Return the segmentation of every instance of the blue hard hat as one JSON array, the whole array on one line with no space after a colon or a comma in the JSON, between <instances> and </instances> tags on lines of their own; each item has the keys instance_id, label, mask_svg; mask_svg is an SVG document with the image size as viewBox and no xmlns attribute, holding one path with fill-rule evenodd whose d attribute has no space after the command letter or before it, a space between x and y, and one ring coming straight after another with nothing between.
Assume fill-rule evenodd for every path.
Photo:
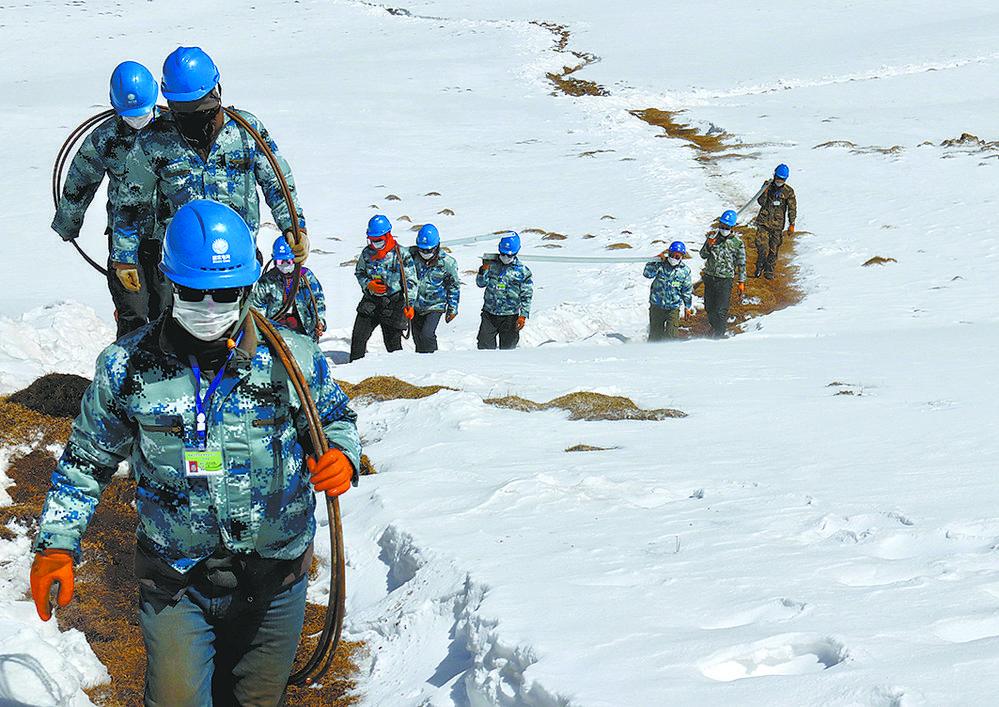
<instances>
[{"instance_id":1,"label":"blue hard hat","mask_svg":"<svg viewBox=\"0 0 999 707\"><path fill-rule=\"evenodd\" d=\"M261 273L261 267L256 257L256 245L248 226L238 213L224 204L207 200L193 200L179 209L167 227L163 243L163 254L160 269L171 282L194 289L205 290L251 286L257 281Z\"/></svg>"},{"instance_id":2,"label":"blue hard hat","mask_svg":"<svg viewBox=\"0 0 999 707\"><path fill-rule=\"evenodd\" d=\"M179 47L166 58L163 67L163 75L161 87L164 98L170 101L186 102L200 99L212 91L219 82L220 74L214 62L203 50L197 47Z\"/></svg>"},{"instance_id":3,"label":"blue hard hat","mask_svg":"<svg viewBox=\"0 0 999 707\"><path fill-rule=\"evenodd\" d=\"M391 232L392 226L390 220L385 216L380 214L374 216L369 220L366 233L368 238L378 238Z\"/></svg>"},{"instance_id":4,"label":"blue hard hat","mask_svg":"<svg viewBox=\"0 0 999 707\"><path fill-rule=\"evenodd\" d=\"M113 70L110 81L110 102L119 116L128 117L145 115L151 112L155 106L159 91L156 81L150 71L142 65L133 61L124 61Z\"/></svg>"},{"instance_id":5,"label":"blue hard hat","mask_svg":"<svg viewBox=\"0 0 999 707\"><path fill-rule=\"evenodd\" d=\"M440 243L440 236L437 228L431 224L427 224L422 226L418 233L416 241L417 247L426 250L432 249L438 247Z\"/></svg>"},{"instance_id":6,"label":"blue hard hat","mask_svg":"<svg viewBox=\"0 0 999 707\"><path fill-rule=\"evenodd\" d=\"M668 247L668 252L673 253L677 253L681 255L686 255L687 251L686 247L684 242L679 241L675 241Z\"/></svg>"},{"instance_id":7,"label":"blue hard hat","mask_svg":"<svg viewBox=\"0 0 999 707\"><path fill-rule=\"evenodd\" d=\"M719 222L723 225L731 228L736 225L738 217L736 211L730 209L724 212L719 219Z\"/></svg>"},{"instance_id":8,"label":"blue hard hat","mask_svg":"<svg viewBox=\"0 0 999 707\"><path fill-rule=\"evenodd\" d=\"M774 178L786 180L789 178L790 171L787 165L782 163L777 166L774 172Z\"/></svg>"},{"instance_id":9,"label":"blue hard hat","mask_svg":"<svg viewBox=\"0 0 999 707\"><path fill-rule=\"evenodd\" d=\"M293 260L294 256L293 252L285 236L281 234L274 242L272 252L272 256L273 260Z\"/></svg>"},{"instance_id":10,"label":"blue hard hat","mask_svg":"<svg viewBox=\"0 0 999 707\"><path fill-rule=\"evenodd\" d=\"M509 235L501 239L499 243L499 253L506 255L515 255L521 250L521 240L519 234L511 231Z\"/></svg>"}]
</instances>

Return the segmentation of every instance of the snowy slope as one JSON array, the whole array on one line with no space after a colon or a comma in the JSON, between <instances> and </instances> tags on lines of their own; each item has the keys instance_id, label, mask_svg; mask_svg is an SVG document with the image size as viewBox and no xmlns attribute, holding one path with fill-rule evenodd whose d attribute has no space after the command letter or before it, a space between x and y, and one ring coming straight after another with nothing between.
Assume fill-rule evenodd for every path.
<instances>
[{"instance_id":1,"label":"snowy slope","mask_svg":"<svg viewBox=\"0 0 999 707\"><path fill-rule=\"evenodd\" d=\"M0 390L10 390L45 370L83 371L110 332L91 321L110 317L103 286L51 232L47 169L67 130L103 102L107 73L126 56L156 66L177 43L201 43L221 64L226 100L253 111L268 125L295 171L317 253L310 260L332 300L331 330L322 344L337 361L346 349L358 289L345 262L357 255L373 204L393 218L404 242L409 224L435 220L445 240L510 227L568 234L561 250L539 251L539 234L524 239L535 252L598 255L620 240L651 254L656 239L696 242L720 210L744 202L778 161L790 163L804 234L796 256L807 297L801 304L758 321L740 338L657 347L619 342L643 338L647 284L632 266L538 264L536 308L519 352L480 353L472 350L481 295L466 277L461 317L441 332L443 352L431 357L377 354L337 371L349 381L380 373L457 388L422 400L358 405L368 452L379 471L343 500L350 566L348 633L371 647L362 688L371 705L727 704L848 705L988 704L999 689L999 594L996 388L991 366L999 333L994 305L999 241L992 230L994 150L940 145L966 131L988 140L996 102L999 14L986 3L740 3L547 3L423 0L394 15L369 2L269 1L227 3L224 17L198 3L144 3L140 11L108 3L0 8L0 85L12 99L0 112L0 127L11 139L0 174L0 189L14 197L0 217L7 239L0 264ZM678 407L690 416L662 422L579 422L555 412L523 413L486 406L482 399L512 393L543 402L576 389L627 395L644 407ZM694 151L628 114L646 106L685 111L687 120L728 131L743 158L700 163ZM601 58L578 75L606 86L609 97L555 98L543 74L574 62L534 20L560 21L572 32L569 48ZM14 589L0 597L1 626L38 626ZM462 270L473 269L487 242L455 249ZM30 268L24 233L45 250L44 268ZM84 240L99 253L102 227L94 209ZM56 41L73 62L26 50ZM72 692L82 679L52 665L48 671ZM93 308L66 305L40 315L36 307L70 299ZM882 268L860 266L874 254L898 260ZM580 443L613 449L585 454L562 451Z\"/></svg>"}]
</instances>

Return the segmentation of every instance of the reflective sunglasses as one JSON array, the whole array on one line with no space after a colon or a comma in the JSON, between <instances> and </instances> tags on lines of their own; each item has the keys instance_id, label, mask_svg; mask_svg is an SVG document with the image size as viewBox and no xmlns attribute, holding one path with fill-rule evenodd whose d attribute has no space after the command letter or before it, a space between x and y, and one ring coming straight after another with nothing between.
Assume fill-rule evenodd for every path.
<instances>
[{"instance_id":1,"label":"reflective sunglasses","mask_svg":"<svg viewBox=\"0 0 999 707\"><path fill-rule=\"evenodd\" d=\"M201 290L175 285L174 290L177 294L180 300L186 302L202 302L206 296L210 297L214 302L221 304L230 304L238 301L246 288L229 288L210 290Z\"/></svg>"}]
</instances>

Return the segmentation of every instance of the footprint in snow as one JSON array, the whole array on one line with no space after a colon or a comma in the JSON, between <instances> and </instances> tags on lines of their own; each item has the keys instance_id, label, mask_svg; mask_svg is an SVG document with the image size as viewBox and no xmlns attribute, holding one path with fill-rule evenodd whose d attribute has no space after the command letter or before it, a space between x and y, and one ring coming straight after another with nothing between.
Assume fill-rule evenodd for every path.
<instances>
[{"instance_id":1,"label":"footprint in snow","mask_svg":"<svg viewBox=\"0 0 999 707\"><path fill-rule=\"evenodd\" d=\"M700 667L702 673L710 679L721 682L729 682L746 678L776 675L797 675L820 672L838 665L847 659L849 654L845 646L834 638L810 634L783 634L752 643L740 645L717 652L703 661Z\"/></svg>"}]
</instances>

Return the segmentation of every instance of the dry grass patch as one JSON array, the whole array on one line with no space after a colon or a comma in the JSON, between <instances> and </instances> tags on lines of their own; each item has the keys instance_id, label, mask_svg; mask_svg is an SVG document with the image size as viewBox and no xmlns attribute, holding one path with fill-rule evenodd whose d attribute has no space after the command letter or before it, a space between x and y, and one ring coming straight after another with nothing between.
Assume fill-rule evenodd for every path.
<instances>
[{"instance_id":1,"label":"dry grass patch","mask_svg":"<svg viewBox=\"0 0 999 707\"><path fill-rule=\"evenodd\" d=\"M890 257L874 256L862 264L863 267L867 267L877 265L884 265L890 263L895 263L899 262L895 259Z\"/></svg>"},{"instance_id":2,"label":"dry grass patch","mask_svg":"<svg viewBox=\"0 0 999 707\"><path fill-rule=\"evenodd\" d=\"M629 398L622 396L612 396L589 391L580 391L558 397L546 403L539 403L517 396L508 396L486 399L485 403L493 406L529 412L558 409L568 412L570 420L600 421L621 420L632 420L657 421L672 418L686 417L686 413L673 409L657 409L645 410L640 408Z\"/></svg>"},{"instance_id":3,"label":"dry grass patch","mask_svg":"<svg viewBox=\"0 0 999 707\"><path fill-rule=\"evenodd\" d=\"M357 399L382 402L390 400L405 399L419 399L431 396L442 390L457 390L446 386L433 385L429 386L417 386L392 376L374 376L364 379L359 383L355 384L344 381L336 381L351 400Z\"/></svg>"},{"instance_id":4,"label":"dry grass patch","mask_svg":"<svg viewBox=\"0 0 999 707\"><path fill-rule=\"evenodd\" d=\"M563 25L552 22L544 22L536 21L532 23L547 30L553 35L555 42L555 51L561 54L572 57L576 62L572 65L565 65L560 72L549 72L545 75L555 88L552 95L562 94L575 97L588 96L606 96L610 93L602 86L592 81L578 78L572 75L598 60L595 56L588 53L570 50L568 47L571 37L569 30Z\"/></svg>"},{"instance_id":5,"label":"dry grass patch","mask_svg":"<svg viewBox=\"0 0 999 707\"><path fill-rule=\"evenodd\" d=\"M618 448L616 447L606 448L588 445L586 444L579 444L566 448L564 451L568 453L583 452L609 451Z\"/></svg>"},{"instance_id":6,"label":"dry grass patch","mask_svg":"<svg viewBox=\"0 0 999 707\"><path fill-rule=\"evenodd\" d=\"M634 247L628 243L620 242L618 243L614 243L607 246L606 247L607 250L614 250L631 249Z\"/></svg>"},{"instance_id":7,"label":"dry grass patch","mask_svg":"<svg viewBox=\"0 0 999 707\"><path fill-rule=\"evenodd\" d=\"M663 129L666 137L681 139L686 141L693 147L705 153L720 153L731 148L727 141L732 137L723 131L719 131L708 134L702 132L696 127L681 122L676 118L684 111L668 111L652 108L633 110L629 112L650 125Z\"/></svg>"}]
</instances>

